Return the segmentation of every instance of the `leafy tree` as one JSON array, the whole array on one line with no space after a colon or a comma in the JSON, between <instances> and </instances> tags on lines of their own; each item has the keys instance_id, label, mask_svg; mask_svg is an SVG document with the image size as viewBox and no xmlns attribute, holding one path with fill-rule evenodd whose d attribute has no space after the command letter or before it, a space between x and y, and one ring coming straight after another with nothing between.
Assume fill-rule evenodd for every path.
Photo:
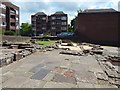
<instances>
[{"instance_id":1,"label":"leafy tree","mask_svg":"<svg viewBox=\"0 0 120 90\"><path fill-rule=\"evenodd\" d=\"M76 11L79 13L80 13L84 11L85 10L80 9Z\"/></svg>"},{"instance_id":2,"label":"leafy tree","mask_svg":"<svg viewBox=\"0 0 120 90\"><path fill-rule=\"evenodd\" d=\"M74 31L75 31L75 19L74 17L71 21L71 26Z\"/></svg>"},{"instance_id":3,"label":"leafy tree","mask_svg":"<svg viewBox=\"0 0 120 90\"><path fill-rule=\"evenodd\" d=\"M69 23L68 26L68 32L73 32L73 29Z\"/></svg>"},{"instance_id":4,"label":"leafy tree","mask_svg":"<svg viewBox=\"0 0 120 90\"><path fill-rule=\"evenodd\" d=\"M22 23L20 31L20 34L23 36L30 36L32 28L31 24L27 23Z\"/></svg>"}]
</instances>

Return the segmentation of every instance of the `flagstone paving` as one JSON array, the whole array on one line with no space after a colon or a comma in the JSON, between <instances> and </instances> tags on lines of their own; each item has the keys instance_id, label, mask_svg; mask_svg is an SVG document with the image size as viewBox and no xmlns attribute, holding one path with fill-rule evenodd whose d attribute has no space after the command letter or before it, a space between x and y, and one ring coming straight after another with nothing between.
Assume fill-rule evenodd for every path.
<instances>
[{"instance_id":1,"label":"flagstone paving","mask_svg":"<svg viewBox=\"0 0 120 90\"><path fill-rule=\"evenodd\" d=\"M31 55L25 58L3 67L2 68L2 87L5 88L99 88L105 87L103 88L109 88L113 87L114 89L114 86L110 85L106 80L106 82L102 80L100 81L98 80L96 76L95 76L98 71L104 73L94 56L88 55L90 56L80 56L66 55L60 54L58 53L62 50L52 50L54 51L40 52L38 51Z\"/></svg>"}]
</instances>

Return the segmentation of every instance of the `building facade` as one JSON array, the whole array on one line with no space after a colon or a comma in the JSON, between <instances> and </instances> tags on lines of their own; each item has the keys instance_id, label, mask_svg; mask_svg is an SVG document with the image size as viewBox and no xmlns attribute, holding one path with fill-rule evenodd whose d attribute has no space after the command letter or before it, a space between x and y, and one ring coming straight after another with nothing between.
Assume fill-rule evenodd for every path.
<instances>
[{"instance_id":1,"label":"building facade","mask_svg":"<svg viewBox=\"0 0 120 90\"><path fill-rule=\"evenodd\" d=\"M41 12L36 13L35 15L31 15L31 20L32 28L32 32L34 36L40 36L38 35L47 33L53 35L57 35L57 34L62 32L66 32L68 28L68 26L67 22L68 24L67 20L68 22L67 14L65 14L62 12L56 12L56 13L49 16L48 17L45 13Z\"/></svg>"},{"instance_id":2,"label":"building facade","mask_svg":"<svg viewBox=\"0 0 120 90\"><path fill-rule=\"evenodd\" d=\"M15 5L10 2L0 2L0 22L1 20L0 25L0 30L10 31L8 30L13 31L15 31L13 32L19 33L19 7Z\"/></svg>"},{"instance_id":3,"label":"building facade","mask_svg":"<svg viewBox=\"0 0 120 90\"><path fill-rule=\"evenodd\" d=\"M39 36L40 34L44 34L47 30L47 15L46 14L42 12L40 12L36 13L36 14L31 16L32 32L33 36Z\"/></svg>"},{"instance_id":4,"label":"building facade","mask_svg":"<svg viewBox=\"0 0 120 90\"><path fill-rule=\"evenodd\" d=\"M68 28L68 19L67 14L66 14L63 12L57 12L49 16L48 17L48 30L51 34L52 35L56 35L62 32L67 32Z\"/></svg>"},{"instance_id":5,"label":"building facade","mask_svg":"<svg viewBox=\"0 0 120 90\"><path fill-rule=\"evenodd\" d=\"M118 34L120 30L119 27L120 16L120 12L116 11L112 9L94 9L92 10L86 10L78 14L77 18L76 19L76 33L78 36L80 40L89 42L102 44L111 45L118 45L119 43L119 34Z\"/></svg>"}]
</instances>

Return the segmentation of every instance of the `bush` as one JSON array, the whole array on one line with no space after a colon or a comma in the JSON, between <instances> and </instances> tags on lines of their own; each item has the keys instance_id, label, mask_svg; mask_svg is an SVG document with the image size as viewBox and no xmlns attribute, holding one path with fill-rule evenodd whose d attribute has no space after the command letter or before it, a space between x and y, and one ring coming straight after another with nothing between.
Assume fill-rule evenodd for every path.
<instances>
[{"instance_id":1,"label":"bush","mask_svg":"<svg viewBox=\"0 0 120 90\"><path fill-rule=\"evenodd\" d=\"M16 35L16 32L12 31L6 31L5 30L4 35Z\"/></svg>"},{"instance_id":2,"label":"bush","mask_svg":"<svg viewBox=\"0 0 120 90\"><path fill-rule=\"evenodd\" d=\"M0 30L0 35L4 35L4 30Z\"/></svg>"}]
</instances>

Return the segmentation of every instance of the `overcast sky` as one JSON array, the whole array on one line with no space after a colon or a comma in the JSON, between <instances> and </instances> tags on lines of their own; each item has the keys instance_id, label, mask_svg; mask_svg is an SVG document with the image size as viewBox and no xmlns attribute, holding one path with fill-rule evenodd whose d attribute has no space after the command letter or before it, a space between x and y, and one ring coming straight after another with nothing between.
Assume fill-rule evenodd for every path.
<instances>
[{"instance_id":1,"label":"overcast sky","mask_svg":"<svg viewBox=\"0 0 120 90\"><path fill-rule=\"evenodd\" d=\"M74 18L75 16L76 14L77 16L77 10L82 9L82 10L87 9L101 9L112 8L116 10L118 10L118 1L120 1L120 0L8 0L10 1L14 4L20 7L20 23L24 23L27 22L31 23L31 15L36 13L39 12L44 12L48 15L55 13L57 11L62 11L67 14L68 14L68 23L70 23L70 20Z\"/></svg>"}]
</instances>

